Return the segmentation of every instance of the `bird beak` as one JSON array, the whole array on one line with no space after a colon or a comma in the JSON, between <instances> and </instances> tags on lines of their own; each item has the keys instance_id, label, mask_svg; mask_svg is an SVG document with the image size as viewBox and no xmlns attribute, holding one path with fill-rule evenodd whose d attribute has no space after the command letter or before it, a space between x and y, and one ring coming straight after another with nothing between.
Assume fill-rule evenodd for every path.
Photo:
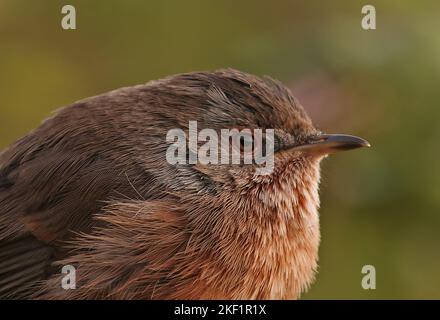
<instances>
[{"instance_id":1,"label":"bird beak","mask_svg":"<svg viewBox=\"0 0 440 320\"><path fill-rule=\"evenodd\" d=\"M349 135L339 134L320 134L312 139L309 143L293 147L289 150L294 151L301 151L307 153L311 155L325 155L341 151L349 150L358 148L363 147L370 147L369 142L359 137Z\"/></svg>"}]
</instances>

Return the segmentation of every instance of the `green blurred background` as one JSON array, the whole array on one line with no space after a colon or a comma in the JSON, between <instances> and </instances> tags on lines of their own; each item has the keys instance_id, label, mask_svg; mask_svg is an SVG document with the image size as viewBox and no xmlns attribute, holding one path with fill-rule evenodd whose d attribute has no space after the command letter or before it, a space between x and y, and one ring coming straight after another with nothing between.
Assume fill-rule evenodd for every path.
<instances>
[{"instance_id":1,"label":"green blurred background","mask_svg":"<svg viewBox=\"0 0 440 320\"><path fill-rule=\"evenodd\" d=\"M324 161L321 194L322 245L320 251L320 268L316 283L304 297L308 299L440 298L440 173L439 169L440 65L440 2L436 1L209 1L67 1L44 0L34 1L0 0L0 148L5 147L36 126L55 109L80 99L124 86L142 83L174 73L230 67L261 75L266 74L283 81L301 101L319 128L328 132L357 134L372 142L373 148L336 155ZM367 32L361 28L361 7L366 4L374 5L377 12L377 30ZM61 6L73 3L77 12L77 30L62 30L61 25ZM375 265L377 274L377 290L363 290L361 268L368 264Z\"/></svg>"}]
</instances>

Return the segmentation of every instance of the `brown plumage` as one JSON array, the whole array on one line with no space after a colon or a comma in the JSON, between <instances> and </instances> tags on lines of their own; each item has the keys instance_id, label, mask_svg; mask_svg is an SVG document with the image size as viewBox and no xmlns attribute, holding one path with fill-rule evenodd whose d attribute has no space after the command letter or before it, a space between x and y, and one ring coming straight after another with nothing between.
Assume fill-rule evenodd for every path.
<instances>
[{"instance_id":1,"label":"brown plumage","mask_svg":"<svg viewBox=\"0 0 440 320\"><path fill-rule=\"evenodd\" d=\"M325 136L315 129L302 107L284 86L269 78L262 79L234 70L183 74L137 86L124 88L77 102L60 110L35 130L15 143L0 154L0 298L99 299L295 299L312 283L316 271L320 238L318 212L319 163L326 153L368 145L363 139L347 136ZM170 165L165 159L167 130L175 128L188 129L188 121L197 120L200 128L275 128L275 169L270 175L254 177L254 165ZM68 264L77 267L77 289L65 290L61 287L61 267Z\"/></svg>"}]
</instances>

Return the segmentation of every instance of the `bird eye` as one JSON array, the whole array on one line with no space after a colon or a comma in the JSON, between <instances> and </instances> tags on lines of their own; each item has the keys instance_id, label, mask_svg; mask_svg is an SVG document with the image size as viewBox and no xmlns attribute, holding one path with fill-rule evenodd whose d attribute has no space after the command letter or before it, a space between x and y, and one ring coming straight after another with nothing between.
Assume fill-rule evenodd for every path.
<instances>
[{"instance_id":1,"label":"bird eye","mask_svg":"<svg viewBox=\"0 0 440 320\"><path fill-rule=\"evenodd\" d=\"M240 151L241 153L248 152L248 149L252 150L253 146L253 137L250 135L240 136Z\"/></svg>"},{"instance_id":2,"label":"bird eye","mask_svg":"<svg viewBox=\"0 0 440 320\"><path fill-rule=\"evenodd\" d=\"M246 156L251 156L252 158L254 148L255 146L254 147L255 140L254 142L253 136L251 132L241 132L234 134L232 137L232 146L235 151L236 152L240 154L240 158L242 158Z\"/></svg>"},{"instance_id":3,"label":"bird eye","mask_svg":"<svg viewBox=\"0 0 440 320\"><path fill-rule=\"evenodd\" d=\"M240 159L240 163L249 164L255 164L256 159L266 158L269 152L274 153L275 144L274 137L261 132L262 131L245 131L244 130L235 133L231 136L232 140L232 146L233 152L235 156L239 155Z\"/></svg>"}]
</instances>

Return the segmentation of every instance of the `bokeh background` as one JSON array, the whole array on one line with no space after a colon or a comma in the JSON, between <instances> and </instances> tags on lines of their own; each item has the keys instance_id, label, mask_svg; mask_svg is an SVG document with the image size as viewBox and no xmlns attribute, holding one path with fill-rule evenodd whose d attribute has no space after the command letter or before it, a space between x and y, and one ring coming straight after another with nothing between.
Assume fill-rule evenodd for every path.
<instances>
[{"instance_id":1,"label":"bokeh background","mask_svg":"<svg viewBox=\"0 0 440 320\"><path fill-rule=\"evenodd\" d=\"M319 128L328 132L357 134L372 142L373 148L332 156L324 162L321 195L322 244L320 251L320 268L316 283L303 298L405 299L440 298L440 173L439 169L440 69L440 1L434 1L215 1L112 1L0 0L0 150L35 127L55 109L83 98L124 86L142 83L174 73L232 67L259 75L269 75L287 84L306 108ZM367 32L361 28L361 7L366 4L374 5L377 12L377 30ZM73 3L77 12L77 30L62 30L61 25L61 6ZM366 291L361 288L361 267L368 264L375 265L377 274L377 289Z\"/></svg>"}]
</instances>

